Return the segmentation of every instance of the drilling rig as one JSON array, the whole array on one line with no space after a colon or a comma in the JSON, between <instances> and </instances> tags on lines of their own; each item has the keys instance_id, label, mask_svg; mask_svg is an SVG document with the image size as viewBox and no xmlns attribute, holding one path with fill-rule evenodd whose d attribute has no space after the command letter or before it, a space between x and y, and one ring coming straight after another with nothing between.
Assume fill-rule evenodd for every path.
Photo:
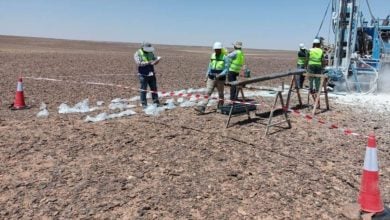
<instances>
[{"instance_id":1,"label":"drilling rig","mask_svg":"<svg viewBox=\"0 0 390 220\"><path fill-rule=\"evenodd\" d=\"M380 78L380 74L390 74L389 72L382 72L381 67L385 68L390 65L390 15L383 19L375 18L371 11L368 0L366 0L371 16L371 22L364 19L359 0L331 0L332 5L331 24L334 35L334 43L328 47L328 65L325 69L325 73L329 76L332 86L339 91L343 91L361 93L373 93L377 92Z\"/></svg>"}]
</instances>

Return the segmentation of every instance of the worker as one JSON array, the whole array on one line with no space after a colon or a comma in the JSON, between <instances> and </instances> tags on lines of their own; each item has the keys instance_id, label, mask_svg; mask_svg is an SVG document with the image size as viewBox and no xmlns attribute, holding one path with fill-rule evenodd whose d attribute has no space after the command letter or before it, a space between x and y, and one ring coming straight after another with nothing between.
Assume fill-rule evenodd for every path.
<instances>
[{"instance_id":1,"label":"worker","mask_svg":"<svg viewBox=\"0 0 390 220\"><path fill-rule=\"evenodd\" d=\"M299 50L297 56L298 56L297 61L297 68L300 69L306 69L306 67L308 56L307 50L302 42L301 44L300 42L299 46ZM305 77L302 75L297 75L296 78L296 87L299 88L303 88L303 85Z\"/></svg>"},{"instance_id":2,"label":"worker","mask_svg":"<svg viewBox=\"0 0 390 220\"><path fill-rule=\"evenodd\" d=\"M313 40L313 48L310 49L308 55L308 72L312 74L322 74L323 69L324 65L324 54L322 48L321 50L321 45L320 40L316 38L316 39ZM310 77L309 84L310 93L316 93L320 88L320 78L316 77Z\"/></svg>"},{"instance_id":3,"label":"worker","mask_svg":"<svg viewBox=\"0 0 390 220\"><path fill-rule=\"evenodd\" d=\"M245 62L245 56L243 52L242 51L242 42L237 41L233 44L234 48L234 51L233 51L226 56L229 58L230 67L229 65L228 79L228 83L229 82L237 81L237 77L238 77L242 69ZM238 92L236 86L231 86L230 91L230 100L237 100Z\"/></svg>"},{"instance_id":4,"label":"worker","mask_svg":"<svg viewBox=\"0 0 390 220\"><path fill-rule=\"evenodd\" d=\"M147 86L149 85L150 89L152 92L152 97L153 103L159 106L160 104L158 97L157 90L157 86L156 73L154 67L156 65L159 63L161 57L156 57L154 53L154 48L151 43L145 42L141 44L141 48L134 53L134 58L135 62L138 67L138 73L140 84L140 98L143 109L147 107L147 101L146 96Z\"/></svg>"},{"instance_id":5,"label":"worker","mask_svg":"<svg viewBox=\"0 0 390 220\"><path fill-rule=\"evenodd\" d=\"M206 74L207 93L208 97L207 101L201 105L196 107L195 110L199 112L200 114L204 114L211 95L216 87L218 92L218 104L217 108L222 107L224 100L224 85L229 67L229 60L223 52L223 46L221 42L214 42L213 47L214 53L212 53Z\"/></svg>"}]
</instances>

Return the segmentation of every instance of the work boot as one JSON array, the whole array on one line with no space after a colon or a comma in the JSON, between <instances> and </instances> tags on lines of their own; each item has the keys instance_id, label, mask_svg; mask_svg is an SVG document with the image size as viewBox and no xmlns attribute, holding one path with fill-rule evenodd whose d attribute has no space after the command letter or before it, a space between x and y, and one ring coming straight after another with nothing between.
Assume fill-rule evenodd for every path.
<instances>
[{"instance_id":1,"label":"work boot","mask_svg":"<svg viewBox=\"0 0 390 220\"><path fill-rule=\"evenodd\" d=\"M224 105L224 101L219 101L217 105L217 109L219 109Z\"/></svg>"},{"instance_id":2,"label":"work boot","mask_svg":"<svg viewBox=\"0 0 390 220\"><path fill-rule=\"evenodd\" d=\"M161 105L159 101L159 100L155 101L154 100L154 104L158 107L161 107Z\"/></svg>"},{"instance_id":3,"label":"work boot","mask_svg":"<svg viewBox=\"0 0 390 220\"><path fill-rule=\"evenodd\" d=\"M200 115L201 115L205 113L205 111L206 107L204 106L198 106L194 108L196 112L197 111L199 114Z\"/></svg>"},{"instance_id":4,"label":"work boot","mask_svg":"<svg viewBox=\"0 0 390 220\"><path fill-rule=\"evenodd\" d=\"M147 108L147 104L143 103L141 105L142 109L146 109Z\"/></svg>"}]
</instances>

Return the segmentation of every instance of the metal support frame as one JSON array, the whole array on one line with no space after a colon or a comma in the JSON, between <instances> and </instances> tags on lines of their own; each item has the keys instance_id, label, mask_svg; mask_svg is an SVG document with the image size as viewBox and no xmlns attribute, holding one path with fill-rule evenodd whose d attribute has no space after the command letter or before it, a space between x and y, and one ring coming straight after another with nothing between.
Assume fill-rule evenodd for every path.
<instances>
[{"instance_id":1,"label":"metal support frame","mask_svg":"<svg viewBox=\"0 0 390 220\"><path fill-rule=\"evenodd\" d=\"M286 108L288 109L290 104L291 96L292 92L295 92L297 95L300 107L301 105L302 107L302 100L300 92L300 88L296 84L296 79L297 75L293 75L291 81L287 97L286 104Z\"/></svg>"},{"instance_id":2,"label":"metal support frame","mask_svg":"<svg viewBox=\"0 0 390 220\"><path fill-rule=\"evenodd\" d=\"M287 109L285 106L282 95L282 91L277 91L277 93L275 97L274 102L270 110L270 113L268 118L268 122L265 124L266 126L265 136L267 136L269 133L270 128L283 123L287 123L288 127L286 128L288 129L292 128L290 120L287 113ZM279 109L277 109L279 102L282 107L283 112L284 120L273 123L272 122L274 115L275 111ZM226 128L228 128L232 117L233 117L233 112L234 106L237 103L233 102L231 107L230 110L228 119L226 123ZM245 100L245 96L244 94L243 87L238 85L237 89L237 93L241 93L242 100ZM234 116L239 116L245 114L247 114L249 120L251 119L250 114L250 110L249 112L248 108L246 104L245 107L246 111L244 113L240 113Z\"/></svg>"},{"instance_id":3,"label":"metal support frame","mask_svg":"<svg viewBox=\"0 0 390 220\"><path fill-rule=\"evenodd\" d=\"M231 86L237 86L237 98L239 93L241 94L242 100L245 100L245 97L243 89L246 85L254 83L280 78L288 76L292 76L292 80L290 84L290 90L287 99L286 106L284 103L282 95L282 91L278 91L275 97L273 106L271 107L270 112L268 119L268 123L266 124L266 128L265 135L269 134L270 127L278 125L282 123L287 123L288 129L292 127L287 113L291 95L291 93L295 88L298 95L299 101L302 106L302 101L300 93L299 94L299 89L294 86L296 76L301 75L307 71L300 69L283 73L277 73L269 75L257 77L242 81L238 81L230 82L226 83L226 85ZM272 123L275 111L277 110L277 104L280 103L283 112L284 120L278 122ZM229 117L226 123L226 128L228 128L230 121L233 116L234 105L238 102L233 102L229 112ZM246 111L244 113L240 113L235 116L238 116L244 114L248 114L248 119L251 119L250 115L250 111L246 104L245 107Z\"/></svg>"},{"instance_id":4,"label":"metal support frame","mask_svg":"<svg viewBox=\"0 0 390 220\"><path fill-rule=\"evenodd\" d=\"M227 120L225 128L228 128L230 121L233 116L233 110L236 103L236 102L233 101L233 102L230 108L228 120ZM245 95L244 97L243 87L241 86L237 86L236 94L235 98L236 96L238 99L238 93L240 93L242 97L242 100L246 101L245 100ZM247 105L245 105L245 111L246 109L245 113L241 113L234 116L238 116L243 114L247 114L248 116L248 120L250 120L251 119L249 111Z\"/></svg>"},{"instance_id":5,"label":"metal support frame","mask_svg":"<svg viewBox=\"0 0 390 220\"><path fill-rule=\"evenodd\" d=\"M287 122L288 126L288 130L289 129L292 127L291 124L289 117L288 119L287 110L284 104L282 95L282 91L278 91L274 101L274 103L271 109L270 114L268 120L268 124L267 122L265 135L266 137L269 133L269 128ZM276 109L277 103L278 105L278 100L279 100L282 107L283 112L284 120L274 123L272 123L273 116Z\"/></svg>"},{"instance_id":6,"label":"metal support frame","mask_svg":"<svg viewBox=\"0 0 390 220\"><path fill-rule=\"evenodd\" d=\"M313 117L316 113L317 108L320 108L320 98L321 94L324 94L325 98L326 110L328 110L330 109L329 104L328 94L327 90L328 82L328 76L321 74L311 74L307 73L302 75L308 78L312 77L315 78L320 78L320 85L319 90L315 93L311 94L309 91L307 101L308 99L308 106L310 103L310 97L313 99L314 103L313 109L312 111L312 115Z\"/></svg>"}]
</instances>

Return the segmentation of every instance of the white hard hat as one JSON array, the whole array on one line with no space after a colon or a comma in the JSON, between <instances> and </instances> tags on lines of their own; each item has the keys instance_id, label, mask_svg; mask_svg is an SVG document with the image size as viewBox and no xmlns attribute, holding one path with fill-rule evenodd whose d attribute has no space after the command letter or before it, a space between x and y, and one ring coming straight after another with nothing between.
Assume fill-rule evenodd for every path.
<instances>
[{"instance_id":1,"label":"white hard hat","mask_svg":"<svg viewBox=\"0 0 390 220\"><path fill-rule=\"evenodd\" d=\"M316 44L320 43L320 39L317 39L317 38L313 40L313 43Z\"/></svg>"},{"instance_id":2,"label":"white hard hat","mask_svg":"<svg viewBox=\"0 0 390 220\"><path fill-rule=\"evenodd\" d=\"M151 43L147 42L143 42L141 46L142 49L146 52L153 52L154 50L154 48Z\"/></svg>"},{"instance_id":3,"label":"white hard hat","mask_svg":"<svg viewBox=\"0 0 390 220\"><path fill-rule=\"evenodd\" d=\"M235 47L239 49L241 49L243 44L243 43L239 41L237 41L232 45Z\"/></svg>"},{"instance_id":4,"label":"white hard hat","mask_svg":"<svg viewBox=\"0 0 390 220\"><path fill-rule=\"evenodd\" d=\"M223 47L222 43L220 42L215 42L213 45L213 49L222 49Z\"/></svg>"},{"instance_id":5,"label":"white hard hat","mask_svg":"<svg viewBox=\"0 0 390 220\"><path fill-rule=\"evenodd\" d=\"M302 43L300 43L299 46L300 49L303 49L304 48L304 44Z\"/></svg>"}]
</instances>

